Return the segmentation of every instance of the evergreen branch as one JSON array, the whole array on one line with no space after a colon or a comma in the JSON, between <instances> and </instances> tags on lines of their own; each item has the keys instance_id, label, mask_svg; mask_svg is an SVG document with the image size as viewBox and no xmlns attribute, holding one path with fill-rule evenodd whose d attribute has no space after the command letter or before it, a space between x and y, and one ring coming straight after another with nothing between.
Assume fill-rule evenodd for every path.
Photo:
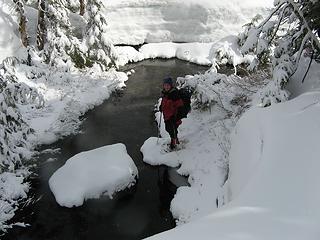
<instances>
[{"instance_id":1,"label":"evergreen branch","mask_svg":"<svg viewBox=\"0 0 320 240\"><path fill-rule=\"evenodd\" d=\"M278 22L273 35L272 36L269 42L269 44L271 44L275 37L278 31L280 26L283 19L285 10L289 7L287 6L285 6L282 10L279 21Z\"/></svg>"},{"instance_id":2,"label":"evergreen branch","mask_svg":"<svg viewBox=\"0 0 320 240\"><path fill-rule=\"evenodd\" d=\"M304 83L306 77L310 69L311 65L314 55L315 52L313 50L311 57L310 56L310 61L308 65L307 71L306 71L302 80L302 83Z\"/></svg>"}]
</instances>

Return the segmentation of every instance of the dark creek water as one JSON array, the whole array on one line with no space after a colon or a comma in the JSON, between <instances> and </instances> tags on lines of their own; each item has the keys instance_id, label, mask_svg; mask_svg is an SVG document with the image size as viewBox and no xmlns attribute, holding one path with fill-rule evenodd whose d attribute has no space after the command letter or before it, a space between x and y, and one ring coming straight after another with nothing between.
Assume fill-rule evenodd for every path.
<instances>
[{"instance_id":1,"label":"dark creek water","mask_svg":"<svg viewBox=\"0 0 320 240\"><path fill-rule=\"evenodd\" d=\"M87 113L81 127L84 133L65 138L49 146L43 146L43 149L60 148L60 152L50 154L46 153L41 154L38 160L37 175L32 181L32 188L31 192L38 200L18 212L14 220L31 224L27 228L15 227L5 235L4 239L39 240L108 239L141 239L172 228L176 225L169 210L170 202L175 192L175 188L166 183L163 169L143 164L140 148L143 143L148 137L157 135L157 129L154 119L153 111L154 105L159 97L162 79L167 76L175 77L204 72L207 68L188 63L174 59L171 60L150 60L135 64L127 65L123 70L135 69L135 73L129 77L126 89L116 94L99 106ZM80 152L119 142L124 143L127 147L128 152L135 162L139 171L139 180L134 187L116 194L112 200L107 197L86 201L83 206L72 209L61 207L57 204L48 186L48 180L55 171L64 164L67 159ZM57 158L51 162L46 162L48 158Z\"/></svg>"}]
</instances>

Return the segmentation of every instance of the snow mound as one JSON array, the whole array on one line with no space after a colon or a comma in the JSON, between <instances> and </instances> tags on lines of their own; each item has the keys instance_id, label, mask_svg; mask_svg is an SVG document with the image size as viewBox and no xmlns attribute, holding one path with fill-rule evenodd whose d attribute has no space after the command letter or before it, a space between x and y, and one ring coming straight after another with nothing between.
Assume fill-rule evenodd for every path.
<instances>
[{"instance_id":1,"label":"snow mound","mask_svg":"<svg viewBox=\"0 0 320 240\"><path fill-rule=\"evenodd\" d=\"M201 65L211 65L212 63L211 55L212 43L180 43L165 42L161 43L151 43L143 45L138 52L135 48L127 46L120 46L116 47L116 50L118 57L117 65L122 66L130 62L136 62L141 61L147 59L151 59L160 58L165 59L176 58L194 63Z\"/></svg>"},{"instance_id":2,"label":"snow mound","mask_svg":"<svg viewBox=\"0 0 320 240\"><path fill-rule=\"evenodd\" d=\"M186 240L199 238L204 239L229 239L281 240L285 239L296 240L306 239L311 240L318 240L320 235L320 211L319 207L320 197L319 185L320 181L319 171L320 167L319 157L320 151L318 139L320 134L320 92L305 93L290 101L267 108L261 108L255 107L249 110L238 122L232 136L232 144L230 154L230 173L228 183L231 202L210 215L201 219L155 236L148 239L182 239Z\"/></svg>"},{"instance_id":3,"label":"snow mound","mask_svg":"<svg viewBox=\"0 0 320 240\"><path fill-rule=\"evenodd\" d=\"M55 172L49 180L49 185L59 205L67 207L79 206L83 204L84 200L92 198L98 198L103 194L107 194L111 198L114 193L124 189L133 185L138 174L138 171L132 159L127 153L125 145L121 144L114 144L78 154L69 159L64 165Z\"/></svg>"},{"instance_id":4,"label":"snow mound","mask_svg":"<svg viewBox=\"0 0 320 240\"><path fill-rule=\"evenodd\" d=\"M145 59L162 58L174 58L174 57L201 65L211 65L211 60L210 62L209 56L210 50L212 46L212 43L184 43L180 44L176 43L172 43L166 42L168 43L153 43L147 44L141 47L140 51L143 55Z\"/></svg>"},{"instance_id":5,"label":"snow mound","mask_svg":"<svg viewBox=\"0 0 320 240\"><path fill-rule=\"evenodd\" d=\"M170 143L170 139L163 138L149 137L151 138L147 139L141 148L141 152L143 153L143 161L151 165L166 165L171 167L175 167L179 166L179 162L176 156L176 152L172 151L172 152L165 150L168 150L168 146L166 146Z\"/></svg>"}]
</instances>

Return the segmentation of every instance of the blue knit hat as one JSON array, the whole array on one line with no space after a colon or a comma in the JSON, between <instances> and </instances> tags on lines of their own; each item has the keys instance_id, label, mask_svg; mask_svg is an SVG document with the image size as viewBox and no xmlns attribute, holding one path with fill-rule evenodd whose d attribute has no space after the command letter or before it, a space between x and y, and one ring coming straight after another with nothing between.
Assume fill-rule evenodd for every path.
<instances>
[{"instance_id":1,"label":"blue knit hat","mask_svg":"<svg viewBox=\"0 0 320 240\"><path fill-rule=\"evenodd\" d=\"M163 84L168 84L173 85L173 79L170 77L166 77L168 78L163 79Z\"/></svg>"}]
</instances>

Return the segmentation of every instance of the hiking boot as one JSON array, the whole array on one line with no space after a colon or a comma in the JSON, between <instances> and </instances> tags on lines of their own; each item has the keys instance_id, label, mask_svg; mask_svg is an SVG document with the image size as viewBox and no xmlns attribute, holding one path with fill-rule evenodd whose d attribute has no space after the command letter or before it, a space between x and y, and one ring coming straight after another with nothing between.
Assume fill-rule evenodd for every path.
<instances>
[{"instance_id":1,"label":"hiking boot","mask_svg":"<svg viewBox=\"0 0 320 240\"><path fill-rule=\"evenodd\" d=\"M177 140L178 139L171 139L170 148L172 150L176 148Z\"/></svg>"}]
</instances>

